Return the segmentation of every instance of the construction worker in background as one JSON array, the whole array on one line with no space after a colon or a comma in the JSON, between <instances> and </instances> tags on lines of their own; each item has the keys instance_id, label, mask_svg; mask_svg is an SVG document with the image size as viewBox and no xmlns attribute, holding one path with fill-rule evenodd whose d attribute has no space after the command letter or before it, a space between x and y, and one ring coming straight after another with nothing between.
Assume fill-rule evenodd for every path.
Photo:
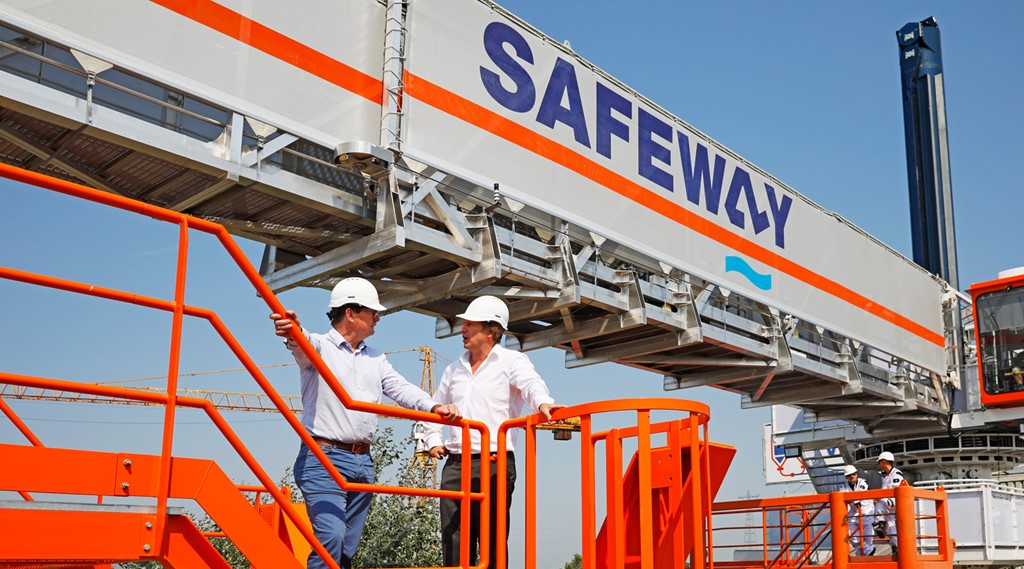
<instances>
[{"instance_id":1,"label":"construction worker in background","mask_svg":"<svg viewBox=\"0 0 1024 569\"><path fill-rule=\"evenodd\" d=\"M355 399L379 404L384 394L403 407L436 413L449 420L458 421L460 416L457 406L438 404L426 393L396 372L381 351L369 347L364 340L374 334L380 311L384 310L374 286L362 278L346 278L335 286L330 296L328 317L332 328L325 334L315 334L299 328L348 394ZM289 334L292 326L299 326L298 318L292 310L283 314L271 314L277 335L287 338L285 344L299 365L303 425L347 482L374 483L374 466L369 450L377 428L377 414L350 411L345 408ZM301 492L316 536L341 568L348 569L356 552L371 501L372 495L364 492L348 492L340 489L317 458L303 444L295 462L293 471L296 484ZM314 550L306 561L308 569L318 569L327 566Z\"/></svg>"},{"instance_id":2,"label":"construction worker in background","mask_svg":"<svg viewBox=\"0 0 1024 569\"><path fill-rule=\"evenodd\" d=\"M893 556L897 554L898 541L897 536L895 514L895 497L889 497L875 501L875 512L879 515L875 524L875 532L878 537L888 536ZM902 472L894 466L894 455L888 451L883 451L876 460L882 477L881 489L892 489L907 483Z\"/></svg>"},{"instance_id":3,"label":"construction worker in background","mask_svg":"<svg viewBox=\"0 0 1024 569\"><path fill-rule=\"evenodd\" d=\"M458 405L467 419L484 422L495 435L502 423L520 415L524 404L550 419L552 412L566 406L554 403L545 384L526 355L503 348L499 343L508 325L509 312L505 302L493 296L482 296L472 301L464 313L456 315L464 320L461 333L466 352L445 370L434 396L436 403ZM441 490L457 490L461 489L461 464L463 460L472 460L473 492L480 492L480 455L482 451L478 431L471 431L471 441L462 441L462 429L450 428L442 445L441 424L426 424L428 448L435 459L448 456L442 471ZM470 564L475 565L479 562L479 502L473 502L468 536L460 533L460 501L453 499L440 499L440 506L443 558L443 566L459 566L460 539L470 539ZM509 511L497 512L497 476L504 476L507 482L506 503L510 506L516 475L516 469L513 451L518 429L513 429L507 435L507 471L499 473L492 468L490 482L489 566L495 567L498 548L497 515L504 515L508 529ZM501 549L507 555L507 532L500 539ZM497 439L492 437L489 452L497 452Z\"/></svg>"},{"instance_id":4,"label":"construction worker in background","mask_svg":"<svg viewBox=\"0 0 1024 569\"><path fill-rule=\"evenodd\" d=\"M849 501L847 519L851 549L851 555L870 555L874 554L872 521L874 512L873 501L865 499ZM843 470L846 481L844 492L857 492L869 490L867 482L859 477L859 473L856 467L852 465L846 465Z\"/></svg>"}]
</instances>

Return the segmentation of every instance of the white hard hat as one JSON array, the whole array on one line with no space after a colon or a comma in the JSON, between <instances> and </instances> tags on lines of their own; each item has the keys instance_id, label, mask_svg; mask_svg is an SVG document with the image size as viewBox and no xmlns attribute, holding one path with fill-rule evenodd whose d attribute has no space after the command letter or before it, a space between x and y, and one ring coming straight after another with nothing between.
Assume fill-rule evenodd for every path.
<instances>
[{"instance_id":1,"label":"white hard hat","mask_svg":"<svg viewBox=\"0 0 1024 569\"><path fill-rule=\"evenodd\" d=\"M508 325L509 312L506 304L499 298L487 295L476 298L470 303L465 312L457 315L457 317L470 321L477 322L497 322L503 329L507 329Z\"/></svg>"},{"instance_id":2,"label":"white hard hat","mask_svg":"<svg viewBox=\"0 0 1024 569\"><path fill-rule=\"evenodd\" d=\"M894 455L888 451L884 451L877 458L876 462L884 460L894 464L895 460Z\"/></svg>"},{"instance_id":3,"label":"white hard hat","mask_svg":"<svg viewBox=\"0 0 1024 569\"><path fill-rule=\"evenodd\" d=\"M379 296L374 286L368 281L362 278L351 277L341 280L333 289L330 297L329 308L335 308L350 304L356 304L377 311L382 311L386 308L379 303Z\"/></svg>"},{"instance_id":4,"label":"white hard hat","mask_svg":"<svg viewBox=\"0 0 1024 569\"><path fill-rule=\"evenodd\" d=\"M858 470L855 466L851 465L846 465L843 472L844 476L849 476L854 474L858 474Z\"/></svg>"}]
</instances>

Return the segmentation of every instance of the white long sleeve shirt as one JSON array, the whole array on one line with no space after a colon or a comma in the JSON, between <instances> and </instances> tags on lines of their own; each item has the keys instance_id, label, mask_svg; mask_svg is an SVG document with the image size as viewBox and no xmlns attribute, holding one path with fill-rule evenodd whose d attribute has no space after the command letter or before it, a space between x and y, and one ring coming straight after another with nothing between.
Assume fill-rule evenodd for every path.
<instances>
[{"instance_id":1,"label":"white long sleeve shirt","mask_svg":"<svg viewBox=\"0 0 1024 569\"><path fill-rule=\"evenodd\" d=\"M364 341L354 348L336 330L332 329L326 334L302 332L352 399L380 404L384 394L403 407L428 412L435 405L429 395L409 382L394 369L381 351L371 348ZM303 410L301 422L310 435L347 443L372 441L376 432L378 415L371 413L350 411L344 407L295 342L288 341L284 344L292 353L300 369L300 385Z\"/></svg>"},{"instance_id":2,"label":"white long sleeve shirt","mask_svg":"<svg viewBox=\"0 0 1024 569\"><path fill-rule=\"evenodd\" d=\"M888 473L882 475L881 489L890 489L895 488L903 484L905 480L903 473L898 469L894 467ZM876 513L894 515L895 499L893 498L878 499L876 509Z\"/></svg>"},{"instance_id":3,"label":"white long sleeve shirt","mask_svg":"<svg viewBox=\"0 0 1024 569\"><path fill-rule=\"evenodd\" d=\"M848 510L848 514L851 519L861 516L869 519L874 511L872 500L860 500L849 502ZM869 490L869 486L866 480L858 478L856 484L851 486L848 481L844 484L843 491L848 492L856 492Z\"/></svg>"},{"instance_id":4,"label":"white long sleeve shirt","mask_svg":"<svg viewBox=\"0 0 1024 569\"><path fill-rule=\"evenodd\" d=\"M540 405L554 402L545 383L525 354L509 350L496 344L474 374L471 368L468 351L447 367L434 396L434 401L439 404L456 404L465 418L482 422L488 426L491 435L490 452L496 452L498 447L496 435L501 424L508 419L521 416L524 403L530 409L530 413L538 412ZM480 437L478 430L471 430L471 443L469 451L464 448L461 428L449 427L444 446L452 453L480 453ZM442 425L435 423L426 423L426 441L429 449L442 444ZM507 433L507 450L514 450L518 429L514 429Z\"/></svg>"}]
</instances>

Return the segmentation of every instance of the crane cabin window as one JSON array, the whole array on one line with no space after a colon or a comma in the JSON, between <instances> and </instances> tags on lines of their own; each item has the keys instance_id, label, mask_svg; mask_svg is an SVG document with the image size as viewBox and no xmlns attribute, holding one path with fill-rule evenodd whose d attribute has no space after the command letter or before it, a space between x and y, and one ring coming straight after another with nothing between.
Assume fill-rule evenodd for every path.
<instances>
[{"instance_id":1,"label":"crane cabin window","mask_svg":"<svg viewBox=\"0 0 1024 569\"><path fill-rule=\"evenodd\" d=\"M979 295L975 302L977 334L982 387L985 393L992 395L1017 392L1024 398L1024 286L1000 290Z\"/></svg>"}]
</instances>

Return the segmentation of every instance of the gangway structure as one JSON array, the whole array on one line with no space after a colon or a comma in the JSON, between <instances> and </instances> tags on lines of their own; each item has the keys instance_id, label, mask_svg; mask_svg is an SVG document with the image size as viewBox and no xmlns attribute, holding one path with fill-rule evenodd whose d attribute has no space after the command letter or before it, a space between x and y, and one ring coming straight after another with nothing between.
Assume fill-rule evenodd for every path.
<instances>
[{"instance_id":1,"label":"gangway structure","mask_svg":"<svg viewBox=\"0 0 1024 569\"><path fill-rule=\"evenodd\" d=\"M743 407L794 404L816 419L850 421L827 436L797 434L787 442L808 451L842 441L861 453L890 439L972 429L1011 434L1024 416L1016 408L992 414L974 397L960 319L969 318L967 297L853 225L825 209L488 0L457 0L447 3L347 0L304 12L263 0L239 6L207 0L149 0L122 7L55 1L5 0L0 8L0 172L13 179L42 185L34 172L214 223L266 245L260 275L274 293L297 287L328 287L354 274L374 281L388 310L411 310L434 317L437 337L458 333L458 315L476 296L494 293L510 303L509 348L560 348L570 369L611 361L662 375L666 391L708 385L740 395ZM1018 464L1024 453L1013 445L999 449L1002 464ZM146 33L121 34L134 21ZM871 273L849 271L851 265L872 266Z\"/></svg>"},{"instance_id":2,"label":"gangway structure","mask_svg":"<svg viewBox=\"0 0 1024 569\"><path fill-rule=\"evenodd\" d=\"M568 368L612 361L664 375L666 390L710 384L742 395L744 407L786 403L867 422L885 412L887 420L872 427L877 433L936 429L949 409L943 311L958 304L940 282L863 232L823 209L497 6L469 0L461 8L480 32L453 34L437 29L439 14L425 4L346 2L327 14L290 14L267 7L243 14L205 0L144 2L138 15L157 28L187 34L193 47L178 51L149 36L142 45L114 43L104 14L79 15L75 3L6 3L1 8L0 159L14 166L44 172L220 223L236 234L268 244L261 272L275 292L299 286L329 287L339 278L357 274L375 281L389 310L409 309L436 317L439 338L458 331L455 315L476 295L496 294L511 302L509 341L517 349L561 348ZM452 48L434 45L440 34L464 42L466 69L477 78L472 90L490 98L480 68L497 77L525 64L487 58L503 45L544 57L563 90L577 74L601 94L601 107L546 110L541 122L522 122L498 102L452 91L464 79L433 77L427 71ZM811 230L896 275L910 290L849 282L838 267L816 267L801 259L797 233ZM260 94L243 85L226 86L197 51L220 42L259 65ZM506 156L506 149L478 145L474 157L446 151L434 137L461 139L464 133L448 130L484 120L479 134L514 149L515 168L488 163L487 156ZM306 28L300 18L333 18L359 28L346 36L366 39L314 49L320 40L280 31ZM576 146L584 131L565 123L583 112L602 112L592 150ZM297 105L271 85L308 86L324 94L314 105ZM631 154L642 156L645 177L626 172L620 162ZM555 161L547 180L522 179L520 173ZM542 79L512 74L539 99ZM613 221L629 210L628 225L654 232L640 237ZM716 252L713 258L692 257L704 248ZM448 100L440 125L430 126ZM336 110L315 114L321 104Z\"/></svg>"}]
</instances>

